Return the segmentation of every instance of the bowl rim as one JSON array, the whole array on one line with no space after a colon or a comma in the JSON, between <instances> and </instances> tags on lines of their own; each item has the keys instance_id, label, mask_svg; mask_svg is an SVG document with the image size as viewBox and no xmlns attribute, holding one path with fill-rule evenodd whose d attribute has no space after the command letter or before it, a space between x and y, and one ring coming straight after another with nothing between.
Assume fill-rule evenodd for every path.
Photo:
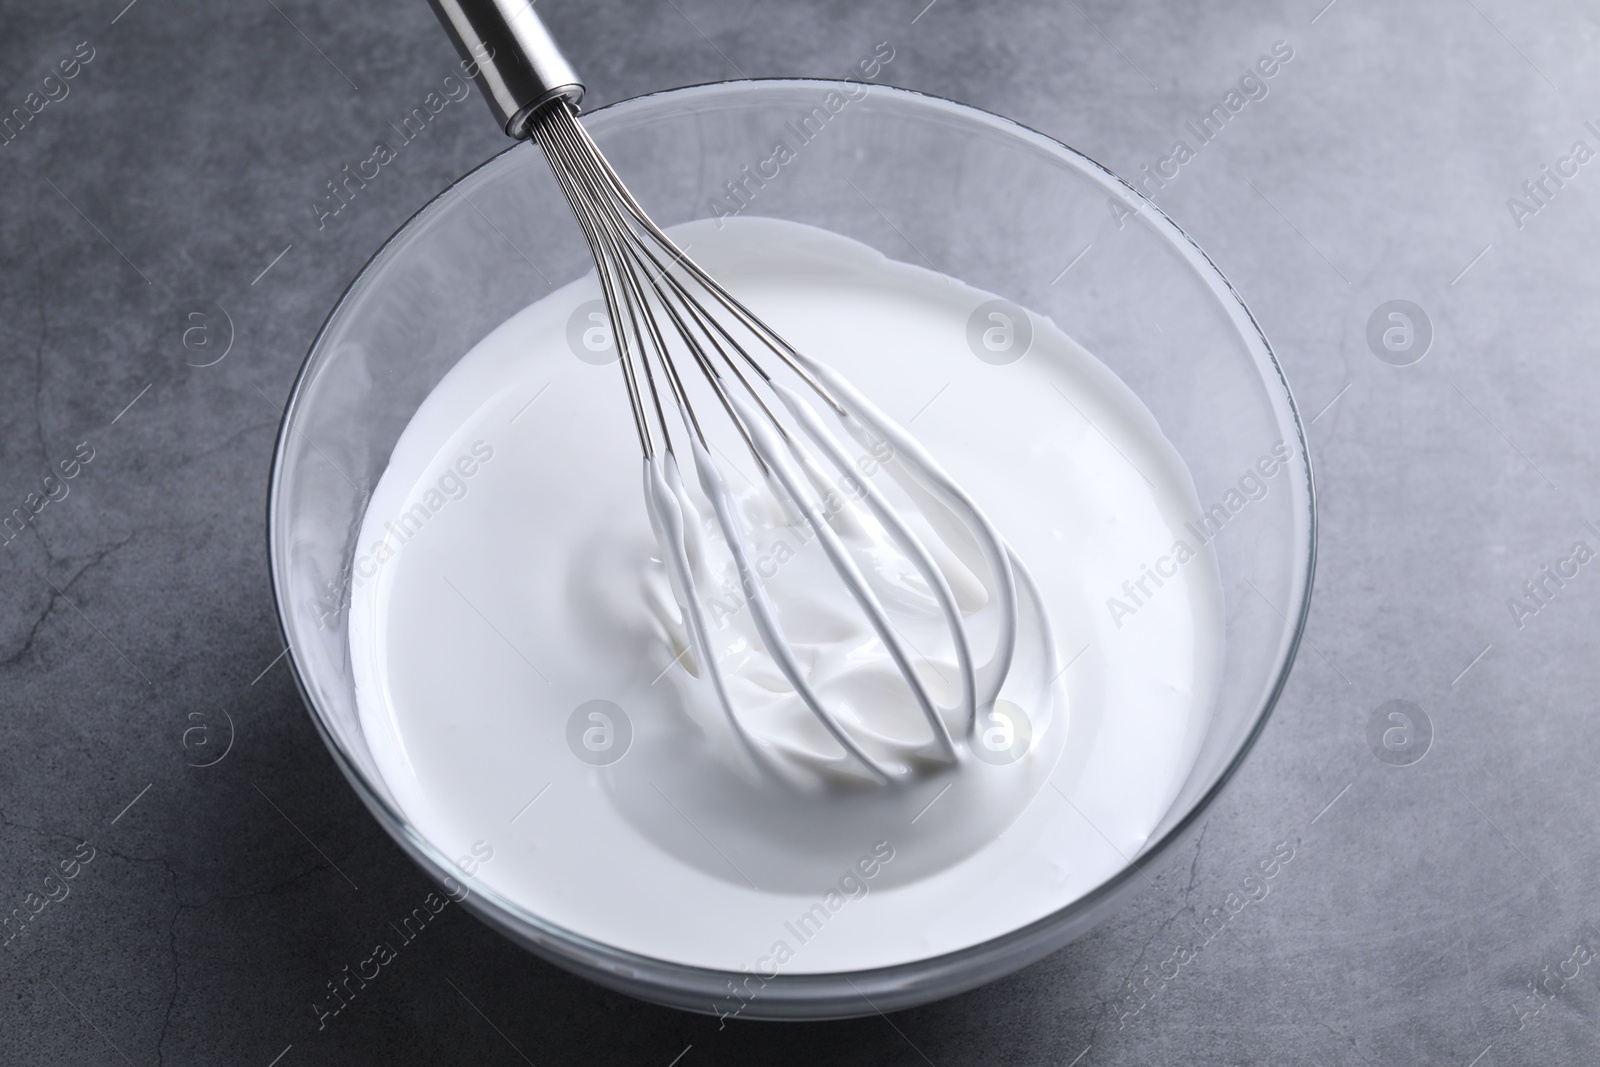
<instances>
[{"instance_id":1,"label":"bowl rim","mask_svg":"<svg viewBox=\"0 0 1600 1067\"><path fill-rule=\"evenodd\" d=\"M1070 919L1103 915L1135 876L1153 884L1147 869L1165 862L1194 832L1253 750L1281 698L1296 659L1310 611L1318 551L1317 493L1306 428L1277 355L1248 305L1209 255L1163 210L1128 181L1088 155L1021 122L938 95L879 82L862 83L826 78L784 77L708 81L625 98L584 113L586 118L742 89L861 86L960 116L1097 171L1158 221L1199 272L1231 298L1267 359L1298 442L1306 497L1304 579L1293 593L1299 601L1271 683L1250 727L1214 781L1167 831L1103 882L1054 911L996 937L951 952L879 968L763 977L762 990L735 1013L718 1012L716 1001L729 1002L724 983L745 973L662 960L606 944L542 918L465 875L373 786L330 731L300 665L288 623L287 598L278 534L287 445L307 380L326 338L358 287L419 220L437 210L456 189L525 146L521 140L490 156L434 195L395 229L354 274L321 323L292 383L274 441L266 505L267 556L275 616L292 678L311 720L340 770L378 823L431 879L468 887L461 904L536 955L596 983L651 1002L703 1014L774 1020L840 1019L900 1009L953 996L1007 975L1056 951L1088 931L1070 929Z\"/></svg>"}]
</instances>

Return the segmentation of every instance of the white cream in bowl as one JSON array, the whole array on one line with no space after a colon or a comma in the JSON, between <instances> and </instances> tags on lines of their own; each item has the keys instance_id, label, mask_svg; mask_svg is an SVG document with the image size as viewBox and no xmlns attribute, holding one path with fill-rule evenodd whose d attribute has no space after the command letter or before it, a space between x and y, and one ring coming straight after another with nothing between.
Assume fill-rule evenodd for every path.
<instances>
[{"instance_id":1,"label":"white cream in bowl","mask_svg":"<svg viewBox=\"0 0 1600 1067\"><path fill-rule=\"evenodd\" d=\"M638 446L617 365L602 361L603 322L588 320L600 290L589 276L520 311L471 350L426 399L397 443L356 540L350 631L363 733L405 817L447 856L493 847L477 878L526 910L585 937L660 960L759 975L852 971L909 962L987 941L1063 907L1124 867L1163 816L1190 768L1208 720L1222 656L1222 593L1209 547L1188 552L1152 584L1143 561L1169 555L1199 505L1187 470L1146 409L1110 371L1041 316L1027 319L1028 348L1016 359L1017 323L988 316L991 295L823 230L768 219L740 218L677 227L672 234L702 265L795 346L831 365L912 433L984 510L1024 564L1038 592L998 718L982 722L971 755L889 788L834 774L808 714L776 698L760 708L763 734L783 746L798 775L788 782L746 774L687 683L640 487ZM760 526L758 554L806 621L807 656L869 724L879 705L858 620L831 608L814 550L776 515ZM718 614L726 650L741 648L742 606L731 596ZM1107 610L1128 581L1146 583L1135 613ZM743 680L747 695L764 691L758 663Z\"/></svg>"}]
</instances>

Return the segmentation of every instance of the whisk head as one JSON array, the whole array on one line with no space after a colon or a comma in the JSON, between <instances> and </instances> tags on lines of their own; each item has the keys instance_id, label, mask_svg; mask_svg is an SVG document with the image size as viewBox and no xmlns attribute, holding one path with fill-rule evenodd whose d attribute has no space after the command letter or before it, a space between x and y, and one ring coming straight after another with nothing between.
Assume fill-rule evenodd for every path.
<instances>
[{"instance_id":1,"label":"whisk head","mask_svg":"<svg viewBox=\"0 0 1600 1067\"><path fill-rule=\"evenodd\" d=\"M590 246L611 324L643 460L645 501L677 608L680 668L712 692L734 737L757 763L782 770L773 739L752 726L721 655L708 603L721 591L718 564L731 571L774 682L811 714L835 747L824 757L880 783L908 780L916 767L957 763L1007 680L1017 642L1019 564L985 515L916 440L830 367L791 346L688 256L640 207L563 98L553 99L531 115L528 132L542 147ZM758 473L757 490L816 547L838 577L839 593L865 623L902 689L899 704L918 713L925 726L890 729L834 695L813 674L794 634L797 620L752 550L751 509L728 487L718 441L744 448ZM940 677L909 639L903 615L884 606L896 598L871 554L881 548L895 556L903 579L937 618L957 678ZM987 595L987 657L980 663L956 586L970 587L975 577ZM859 449L870 451L891 478L883 483L863 473ZM696 493L680 473L679 455L687 457Z\"/></svg>"}]
</instances>

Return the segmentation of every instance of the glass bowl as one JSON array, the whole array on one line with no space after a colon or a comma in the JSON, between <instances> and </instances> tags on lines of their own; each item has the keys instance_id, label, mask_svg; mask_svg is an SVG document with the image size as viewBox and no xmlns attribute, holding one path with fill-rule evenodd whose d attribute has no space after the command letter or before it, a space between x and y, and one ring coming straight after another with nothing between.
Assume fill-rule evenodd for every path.
<instances>
[{"instance_id":1,"label":"glass bowl","mask_svg":"<svg viewBox=\"0 0 1600 1067\"><path fill-rule=\"evenodd\" d=\"M1282 373L1255 321L1214 264L1158 209L1094 160L1013 122L948 101L888 87L806 80L715 83L628 100L587 115L586 125L649 212L663 225L725 213L756 214L813 224L936 269L1051 319L1112 369L1142 399L1187 464L1206 515L1195 516L1196 532L1212 538L1226 599L1225 656L1217 702L1191 774L1140 854L1086 896L1004 936L946 955L878 970L777 976L741 1014L761 1018L835 1018L908 1007L969 989L1033 962L1087 932L1144 882L1142 870L1175 852L1236 770L1260 733L1286 680L1309 604L1315 545L1313 486L1301 425ZM409 823L381 777L359 723L347 634L351 559L364 508L402 430L441 377L480 339L522 307L590 270L587 248L539 148L524 142L486 162L423 208L373 257L333 309L300 370L276 442L267 519L274 594L296 681L335 760L378 822L434 880L467 890L465 906L515 941L597 983L666 1005L707 1012L736 975L637 955L564 930L470 879ZM1288 459L1268 478L1257 465L1275 452ZM794 148L782 159L772 152L778 138Z\"/></svg>"}]
</instances>

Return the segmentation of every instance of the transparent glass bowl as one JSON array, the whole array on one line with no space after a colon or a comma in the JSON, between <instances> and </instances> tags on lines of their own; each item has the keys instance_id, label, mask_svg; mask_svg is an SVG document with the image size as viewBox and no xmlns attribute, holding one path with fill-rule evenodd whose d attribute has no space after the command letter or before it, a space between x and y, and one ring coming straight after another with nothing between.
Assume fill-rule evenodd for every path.
<instances>
[{"instance_id":1,"label":"transparent glass bowl","mask_svg":"<svg viewBox=\"0 0 1600 1067\"><path fill-rule=\"evenodd\" d=\"M1225 662L1217 705L1192 773L1136 862L1142 869L1175 851L1239 766L1273 709L1293 659L1309 601L1315 546L1314 498L1301 427L1285 380L1257 324L1219 271L1170 219L1093 160L1018 124L954 103L897 89L807 80L722 82L629 100L587 115L588 128L646 208L663 226L732 210L813 224L936 269L1051 318L1120 376L1147 405L1188 465L1203 506L1221 506L1215 548L1226 598ZM298 686L339 766L382 826L434 879L463 879L453 863L410 825L384 785L359 724L346 629L352 550L367 501L403 428L438 381L476 342L516 311L590 269L587 248L538 147L524 142L485 163L422 209L369 262L329 316L296 381L277 441L270 491L269 549L275 598ZM1039 921L956 953L880 970L779 976L742 1012L744 1017L828 1019L906 1007L966 990L1020 968L1083 935L1144 881L1131 863L1092 892ZM640 956L569 932L468 880L466 907L536 953L601 984L667 1005L705 1012L733 975ZM1274 478L1250 478L1257 463L1277 447L1292 458ZM781 163L772 150L780 138L793 150Z\"/></svg>"}]
</instances>

